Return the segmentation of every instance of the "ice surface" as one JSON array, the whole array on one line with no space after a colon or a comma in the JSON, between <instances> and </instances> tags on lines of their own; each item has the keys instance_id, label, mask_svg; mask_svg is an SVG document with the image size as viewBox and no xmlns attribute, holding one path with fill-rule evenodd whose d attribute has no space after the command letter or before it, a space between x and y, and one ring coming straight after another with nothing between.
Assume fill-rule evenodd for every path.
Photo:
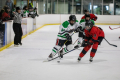
<instances>
[{"instance_id":1,"label":"ice surface","mask_svg":"<svg viewBox=\"0 0 120 80\"><path fill-rule=\"evenodd\" d=\"M109 25L99 25L99 27L102 27L105 32L105 36L106 38L110 43L118 45L118 48L108 45L104 39L102 43L99 47L97 52L93 60L95 60L91 63L89 63L90 51L82 58L81 62L78 63L77 60L78 56L82 49L81 47L80 49L67 54L66 54L62 60L58 59L55 60L50 62L42 62L47 58L55 44L57 36L57 34L59 30L59 25L53 25L49 26L46 26L34 33L22 40L23 46L17 47L13 47L13 45L7 49L1 52L0 53L0 80L120 80L120 39L117 38L120 36L120 29L111 30L109 29ZM78 34L75 34L73 37L73 42L78 38ZM110 25L112 28L119 27L118 25ZM60 60L60 64L56 62Z\"/></svg>"}]
</instances>

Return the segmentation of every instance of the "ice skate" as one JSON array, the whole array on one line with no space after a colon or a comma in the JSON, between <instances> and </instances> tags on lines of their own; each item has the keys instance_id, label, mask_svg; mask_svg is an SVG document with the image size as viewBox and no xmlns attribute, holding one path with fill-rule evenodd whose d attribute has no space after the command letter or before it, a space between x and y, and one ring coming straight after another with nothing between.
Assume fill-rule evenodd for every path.
<instances>
[{"instance_id":1,"label":"ice skate","mask_svg":"<svg viewBox=\"0 0 120 80\"><path fill-rule=\"evenodd\" d=\"M53 54L52 53L47 57L49 58L53 58Z\"/></svg>"},{"instance_id":2,"label":"ice skate","mask_svg":"<svg viewBox=\"0 0 120 80\"><path fill-rule=\"evenodd\" d=\"M81 57L78 57L78 62L81 61Z\"/></svg>"},{"instance_id":3,"label":"ice skate","mask_svg":"<svg viewBox=\"0 0 120 80\"><path fill-rule=\"evenodd\" d=\"M62 49L59 53L59 55L62 59L63 57L63 51Z\"/></svg>"},{"instance_id":4,"label":"ice skate","mask_svg":"<svg viewBox=\"0 0 120 80\"><path fill-rule=\"evenodd\" d=\"M14 47L19 47L19 45L18 44L14 44Z\"/></svg>"},{"instance_id":5,"label":"ice skate","mask_svg":"<svg viewBox=\"0 0 120 80\"><path fill-rule=\"evenodd\" d=\"M78 44L75 46L73 47L76 49L80 47L81 46L81 42L78 41Z\"/></svg>"},{"instance_id":6,"label":"ice skate","mask_svg":"<svg viewBox=\"0 0 120 80\"><path fill-rule=\"evenodd\" d=\"M92 62L93 61L93 57L90 57L89 61Z\"/></svg>"}]
</instances>

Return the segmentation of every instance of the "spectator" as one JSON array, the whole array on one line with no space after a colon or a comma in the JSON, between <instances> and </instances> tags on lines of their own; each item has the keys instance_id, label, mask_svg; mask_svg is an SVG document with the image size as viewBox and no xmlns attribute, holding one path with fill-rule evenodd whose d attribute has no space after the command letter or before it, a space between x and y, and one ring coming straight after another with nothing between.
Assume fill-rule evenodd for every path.
<instances>
[{"instance_id":1,"label":"spectator","mask_svg":"<svg viewBox=\"0 0 120 80\"><path fill-rule=\"evenodd\" d=\"M24 6L23 11L23 17L28 17L29 11L28 12L28 7L26 6Z\"/></svg>"},{"instance_id":2,"label":"spectator","mask_svg":"<svg viewBox=\"0 0 120 80\"><path fill-rule=\"evenodd\" d=\"M23 32L22 34L21 22L22 20L21 11L20 7L16 7L16 12L13 12L14 16L13 26L13 30L15 34L14 41L14 46L17 47L19 46L17 45L22 45L21 40L22 36Z\"/></svg>"},{"instance_id":3,"label":"spectator","mask_svg":"<svg viewBox=\"0 0 120 80\"><path fill-rule=\"evenodd\" d=\"M3 8L0 12L0 20L2 17L2 15L5 11Z\"/></svg>"},{"instance_id":4,"label":"spectator","mask_svg":"<svg viewBox=\"0 0 120 80\"><path fill-rule=\"evenodd\" d=\"M1 18L4 22L5 21L10 20L10 17L9 10L10 12L9 7L4 7L4 11Z\"/></svg>"},{"instance_id":5,"label":"spectator","mask_svg":"<svg viewBox=\"0 0 120 80\"><path fill-rule=\"evenodd\" d=\"M15 4L12 10L14 13L16 10L16 6Z\"/></svg>"},{"instance_id":6,"label":"spectator","mask_svg":"<svg viewBox=\"0 0 120 80\"><path fill-rule=\"evenodd\" d=\"M33 4L31 3L29 3L29 8L33 8Z\"/></svg>"},{"instance_id":7,"label":"spectator","mask_svg":"<svg viewBox=\"0 0 120 80\"><path fill-rule=\"evenodd\" d=\"M39 16L37 12L37 8L35 6L34 11L35 16Z\"/></svg>"},{"instance_id":8,"label":"spectator","mask_svg":"<svg viewBox=\"0 0 120 80\"><path fill-rule=\"evenodd\" d=\"M3 8L0 12L0 49L3 45L4 40L4 36L5 26L3 23L1 17L4 11L4 10Z\"/></svg>"},{"instance_id":9,"label":"spectator","mask_svg":"<svg viewBox=\"0 0 120 80\"><path fill-rule=\"evenodd\" d=\"M34 11L32 7L29 8L29 12L28 16L32 18L36 18L35 17Z\"/></svg>"},{"instance_id":10,"label":"spectator","mask_svg":"<svg viewBox=\"0 0 120 80\"><path fill-rule=\"evenodd\" d=\"M7 0L5 4L6 5L10 8L10 11L14 10L13 9L13 2L11 0Z\"/></svg>"}]
</instances>

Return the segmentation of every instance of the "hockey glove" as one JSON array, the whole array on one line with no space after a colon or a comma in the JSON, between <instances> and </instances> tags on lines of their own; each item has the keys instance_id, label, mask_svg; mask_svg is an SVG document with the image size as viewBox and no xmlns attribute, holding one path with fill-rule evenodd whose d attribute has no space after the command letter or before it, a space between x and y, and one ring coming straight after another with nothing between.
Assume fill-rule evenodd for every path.
<instances>
[{"instance_id":1,"label":"hockey glove","mask_svg":"<svg viewBox=\"0 0 120 80\"><path fill-rule=\"evenodd\" d=\"M89 40L88 43L88 45L93 45L93 41L91 40Z\"/></svg>"},{"instance_id":2,"label":"hockey glove","mask_svg":"<svg viewBox=\"0 0 120 80\"><path fill-rule=\"evenodd\" d=\"M74 32L81 32L82 31L82 27L80 26L74 30L76 31Z\"/></svg>"},{"instance_id":3,"label":"hockey glove","mask_svg":"<svg viewBox=\"0 0 120 80\"><path fill-rule=\"evenodd\" d=\"M70 35L69 34L65 34L66 37L68 41L72 41L72 39Z\"/></svg>"},{"instance_id":4,"label":"hockey glove","mask_svg":"<svg viewBox=\"0 0 120 80\"><path fill-rule=\"evenodd\" d=\"M89 41L86 41L84 40L81 46L84 47L88 45L92 45L93 43Z\"/></svg>"},{"instance_id":5,"label":"hockey glove","mask_svg":"<svg viewBox=\"0 0 120 80\"><path fill-rule=\"evenodd\" d=\"M70 30L67 32L71 33L75 30L72 30L74 29Z\"/></svg>"},{"instance_id":6,"label":"hockey glove","mask_svg":"<svg viewBox=\"0 0 120 80\"><path fill-rule=\"evenodd\" d=\"M83 40L81 47L84 47L88 45L88 41Z\"/></svg>"}]
</instances>

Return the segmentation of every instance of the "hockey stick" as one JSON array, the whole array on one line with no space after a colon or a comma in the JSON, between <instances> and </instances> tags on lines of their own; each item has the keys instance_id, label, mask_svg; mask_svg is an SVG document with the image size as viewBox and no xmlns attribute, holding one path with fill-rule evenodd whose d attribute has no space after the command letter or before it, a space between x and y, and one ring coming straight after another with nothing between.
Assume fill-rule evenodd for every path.
<instances>
[{"instance_id":1,"label":"hockey stick","mask_svg":"<svg viewBox=\"0 0 120 80\"><path fill-rule=\"evenodd\" d=\"M112 30L120 28L120 27L114 28L113 29L109 26L110 29Z\"/></svg>"},{"instance_id":2,"label":"hockey stick","mask_svg":"<svg viewBox=\"0 0 120 80\"><path fill-rule=\"evenodd\" d=\"M44 62L48 62L60 57L60 55L56 57L49 60L43 61ZM77 49L78 48L75 48L63 54L64 55Z\"/></svg>"},{"instance_id":3,"label":"hockey stick","mask_svg":"<svg viewBox=\"0 0 120 80\"><path fill-rule=\"evenodd\" d=\"M77 41L79 38L72 44L73 46ZM64 45L66 43L65 41ZM57 53L54 55L55 56ZM59 52L59 51L58 50L58 52ZM60 58L61 60L61 57Z\"/></svg>"},{"instance_id":4,"label":"hockey stick","mask_svg":"<svg viewBox=\"0 0 120 80\"><path fill-rule=\"evenodd\" d=\"M108 42L106 38L104 38L107 43L112 46L117 47L117 45L111 44Z\"/></svg>"},{"instance_id":5,"label":"hockey stick","mask_svg":"<svg viewBox=\"0 0 120 80\"><path fill-rule=\"evenodd\" d=\"M79 38L72 44L74 45L77 41Z\"/></svg>"},{"instance_id":6,"label":"hockey stick","mask_svg":"<svg viewBox=\"0 0 120 80\"><path fill-rule=\"evenodd\" d=\"M49 60L43 61L44 62L48 62L53 60L57 58L60 58L61 60L60 55L58 55L58 56ZM79 48L76 48L72 49L72 50L67 52L62 55L64 55L68 53L77 49ZM73 45L77 42L78 38L74 43ZM60 51L58 51L54 56L59 52Z\"/></svg>"}]
</instances>

